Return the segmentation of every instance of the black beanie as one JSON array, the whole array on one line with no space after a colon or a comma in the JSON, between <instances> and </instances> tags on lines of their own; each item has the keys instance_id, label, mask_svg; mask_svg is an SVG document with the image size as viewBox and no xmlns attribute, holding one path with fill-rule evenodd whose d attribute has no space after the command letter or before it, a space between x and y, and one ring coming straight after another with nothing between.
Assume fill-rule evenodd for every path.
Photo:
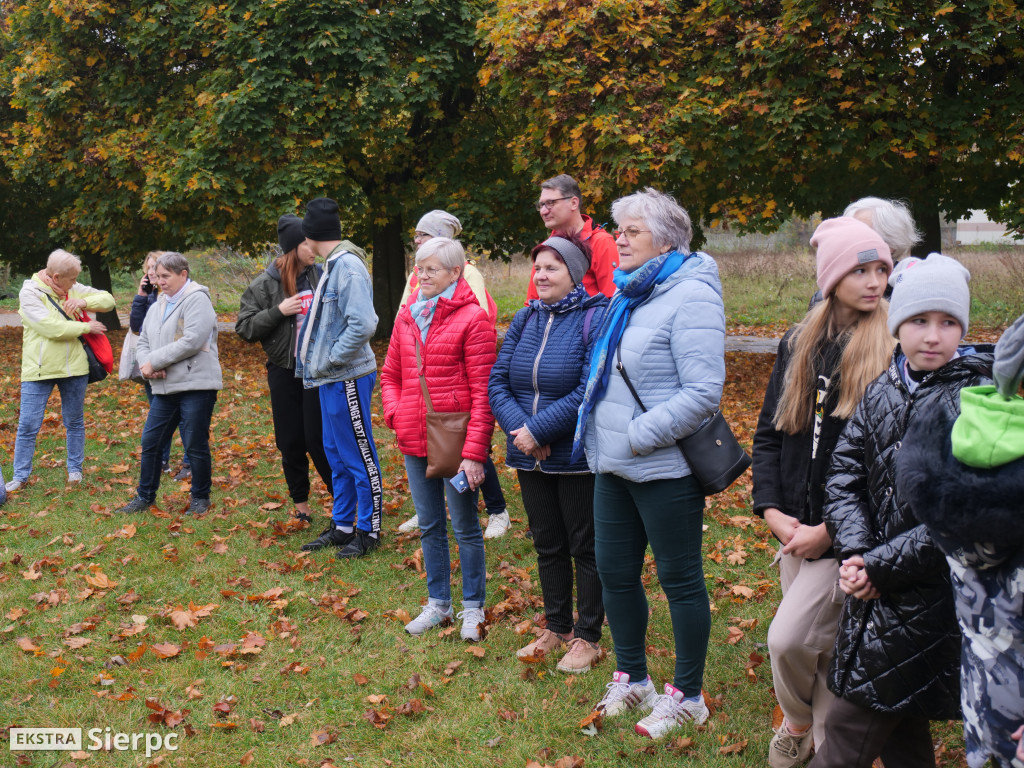
<instances>
[{"instance_id":1,"label":"black beanie","mask_svg":"<svg viewBox=\"0 0 1024 768\"><path fill-rule=\"evenodd\" d=\"M306 214L302 222L302 230L305 236L312 240L320 242L341 240L341 229L338 204L331 198L318 198L309 202L306 207Z\"/></svg>"},{"instance_id":2,"label":"black beanie","mask_svg":"<svg viewBox=\"0 0 1024 768\"><path fill-rule=\"evenodd\" d=\"M280 217L277 224L278 238L278 242L282 252L286 254L297 248L305 239L302 226L303 219L294 214L287 214Z\"/></svg>"}]
</instances>

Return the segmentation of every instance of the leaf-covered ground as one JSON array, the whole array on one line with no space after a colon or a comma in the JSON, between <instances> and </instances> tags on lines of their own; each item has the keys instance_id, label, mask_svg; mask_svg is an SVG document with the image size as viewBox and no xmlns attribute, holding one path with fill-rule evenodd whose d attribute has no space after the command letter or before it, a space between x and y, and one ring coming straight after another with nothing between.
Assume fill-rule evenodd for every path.
<instances>
[{"instance_id":1,"label":"leaf-covered ground","mask_svg":"<svg viewBox=\"0 0 1024 768\"><path fill-rule=\"evenodd\" d=\"M708 503L704 565L714 613L704 688L714 712L706 727L684 729L669 742L653 743L634 735L631 720L607 721L594 737L579 728L615 670L611 656L589 674L575 677L556 672L553 659L525 666L514 657L543 616L536 565L514 474L503 467L504 439L497 431L493 443L514 526L508 537L487 543L489 631L478 646L460 643L457 630L410 638L401 626L427 596L418 537L394 532L413 509L393 435L374 421L387 489L383 548L361 561L336 562L329 553L302 554L297 547L317 534L328 518L329 498L317 480L313 501L320 514L311 528L288 521L290 508L274 442L261 351L222 332L220 346L225 385L213 421L214 511L199 520L180 516L188 501L188 485L164 481L155 511L130 517L113 514L134 492L146 402L140 386L111 379L88 389L86 479L79 488L65 487L63 430L54 393L40 437L32 482L0 509L0 677L0 734L5 740L11 727L77 727L96 730L102 744L107 733L178 734L174 750L143 751L9 752L4 744L0 765L203 766L593 766L764 765L774 704L764 638L779 594L771 559L775 548L763 525L749 515L749 475ZM730 353L724 411L748 448L772 360L769 355ZM9 480L18 412L20 329L0 329L0 457ZM652 560L643 574L650 596L649 658L656 684L669 680L673 663L670 624ZM937 729L937 749L944 765L963 765L957 724ZM453 586L457 599L461 582L453 544ZM182 454L176 440L172 462Z\"/></svg>"}]
</instances>

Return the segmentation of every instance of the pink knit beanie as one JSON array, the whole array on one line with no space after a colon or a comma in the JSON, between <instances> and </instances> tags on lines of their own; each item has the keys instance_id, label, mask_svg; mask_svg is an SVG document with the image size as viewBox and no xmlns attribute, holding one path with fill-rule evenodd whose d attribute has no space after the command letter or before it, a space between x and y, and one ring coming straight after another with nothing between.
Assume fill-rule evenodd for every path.
<instances>
[{"instance_id":1,"label":"pink knit beanie","mask_svg":"<svg viewBox=\"0 0 1024 768\"><path fill-rule=\"evenodd\" d=\"M892 271L893 265L890 248L870 226L852 217L839 217L823 221L816 229L809 244L816 249L817 284L824 296L828 296L842 279L851 271L859 266L875 261L883 261Z\"/></svg>"}]
</instances>

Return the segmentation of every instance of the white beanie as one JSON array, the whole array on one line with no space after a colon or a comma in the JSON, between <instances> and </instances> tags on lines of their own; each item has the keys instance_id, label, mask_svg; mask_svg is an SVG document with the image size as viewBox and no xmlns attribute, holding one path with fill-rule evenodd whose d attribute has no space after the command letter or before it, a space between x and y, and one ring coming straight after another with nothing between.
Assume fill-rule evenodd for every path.
<instances>
[{"instance_id":1,"label":"white beanie","mask_svg":"<svg viewBox=\"0 0 1024 768\"><path fill-rule=\"evenodd\" d=\"M416 231L424 232L434 237L443 237L454 239L462 232L462 226L458 218L442 210L433 210L423 215L415 227Z\"/></svg>"},{"instance_id":2,"label":"white beanie","mask_svg":"<svg viewBox=\"0 0 1024 768\"><path fill-rule=\"evenodd\" d=\"M910 257L899 261L888 283L893 286L888 315L888 327L894 337L903 322L917 315L932 311L943 312L953 317L961 324L962 338L967 334L970 308L969 271L956 260L938 253L932 253L925 259Z\"/></svg>"}]
</instances>

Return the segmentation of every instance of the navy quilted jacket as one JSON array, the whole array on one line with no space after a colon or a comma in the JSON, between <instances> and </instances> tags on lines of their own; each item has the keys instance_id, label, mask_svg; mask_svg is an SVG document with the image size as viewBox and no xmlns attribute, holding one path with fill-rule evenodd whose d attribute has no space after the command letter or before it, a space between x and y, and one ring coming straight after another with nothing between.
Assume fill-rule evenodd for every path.
<instances>
[{"instance_id":1,"label":"navy quilted jacket","mask_svg":"<svg viewBox=\"0 0 1024 768\"><path fill-rule=\"evenodd\" d=\"M870 384L836 446L827 484L824 517L838 560L861 554L870 580L882 596L876 600L845 599L829 679L830 690L849 701L879 712L902 712L932 719L959 718L960 635L955 616L949 570L945 557L896 486L897 456L911 420L927 408L940 407L954 418L959 412L959 389L986 382L991 372L992 353L970 354L956 359L926 377L911 395L898 374L899 347L887 371Z\"/></svg>"},{"instance_id":2,"label":"navy quilted jacket","mask_svg":"<svg viewBox=\"0 0 1024 768\"><path fill-rule=\"evenodd\" d=\"M572 309L557 314L539 300L517 312L506 334L500 353L491 373L488 390L491 409L506 435L525 424L539 445L551 445L551 455L542 463L515 448L512 437L507 438L506 465L513 468L558 473L584 473L589 471L584 456L574 463L571 459L573 436L589 370L590 353L609 300L601 294L586 298ZM582 335L589 312L590 317L586 341Z\"/></svg>"}]
</instances>

